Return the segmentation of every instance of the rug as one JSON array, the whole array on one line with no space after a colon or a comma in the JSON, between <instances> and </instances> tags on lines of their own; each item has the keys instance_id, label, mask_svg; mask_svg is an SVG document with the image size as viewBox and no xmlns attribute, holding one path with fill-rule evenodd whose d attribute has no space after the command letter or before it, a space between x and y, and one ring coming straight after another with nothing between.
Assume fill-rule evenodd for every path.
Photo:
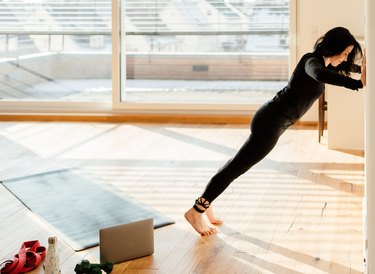
<instances>
[{"instance_id":1,"label":"rug","mask_svg":"<svg viewBox=\"0 0 375 274\"><path fill-rule=\"evenodd\" d=\"M133 198L127 196L113 188L108 187L105 183L95 180L88 179L79 174L74 169L65 169L2 181L1 183L27 207L35 214L43 220L69 245L76 251L82 250L99 244L99 229L106 227L127 223L148 218L154 218L154 227L157 228L175 223L174 221L151 207L141 203Z\"/></svg>"}]
</instances>

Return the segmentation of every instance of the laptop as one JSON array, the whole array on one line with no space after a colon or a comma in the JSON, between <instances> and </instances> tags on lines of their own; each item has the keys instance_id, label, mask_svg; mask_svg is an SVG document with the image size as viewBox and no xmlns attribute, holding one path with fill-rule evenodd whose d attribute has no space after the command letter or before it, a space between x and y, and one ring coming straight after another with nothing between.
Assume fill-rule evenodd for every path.
<instances>
[{"instance_id":1,"label":"laptop","mask_svg":"<svg viewBox=\"0 0 375 274\"><path fill-rule=\"evenodd\" d=\"M118 263L142 257L150 255L154 253L154 235L153 218L142 220L125 224L99 229L99 242L100 262L103 263L107 262Z\"/></svg>"}]
</instances>

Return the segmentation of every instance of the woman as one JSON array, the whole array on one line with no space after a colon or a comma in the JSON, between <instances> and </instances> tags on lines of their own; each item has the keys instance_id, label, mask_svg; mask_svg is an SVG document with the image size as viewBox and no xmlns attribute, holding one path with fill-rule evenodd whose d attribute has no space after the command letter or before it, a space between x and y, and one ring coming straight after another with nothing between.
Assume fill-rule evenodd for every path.
<instances>
[{"instance_id":1,"label":"woman","mask_svg":"<svg viewBox=\"0 0 375 274\"><path fill-rule=\"evenodd\" d=\"M366 85L366 77L365 56L362 61L362 71L360 80L350 78L350 72L360 72L361 68L354 64L356 56L362 57L362 51L360 45L349 31L342 27L337 27L330 30L315 43L314 51L303 56L297 65L286 87L277 93L275 97L261 107L255 114L251 123L251 134L233 158L212 177L201 197L196 200L194 206L185 213L185 217L197 232L203 236L215 234L217 229L205 222L203 216L205 212L211 224L220 224L221 220L215 217L210 205L230 184L234 180L261 160L273 149L282 133L302 117L322 94L325 88L325 83L345 87L356 91Z\"/></svg>"}]
</instances>

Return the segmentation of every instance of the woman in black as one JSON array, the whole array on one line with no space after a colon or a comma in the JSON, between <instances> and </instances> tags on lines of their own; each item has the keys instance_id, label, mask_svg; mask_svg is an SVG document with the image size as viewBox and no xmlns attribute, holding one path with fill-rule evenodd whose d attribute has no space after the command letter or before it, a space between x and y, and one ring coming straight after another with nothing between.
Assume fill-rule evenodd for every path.
<instances>
[{"instance_id":1,"label":"woman in black","mask_svg":"<svg viewBox=\"0 0 375 274\"><path fill-rule=\"evenodd\" d=\"M314 51L303 56L297 65L286 87L277 93L275 97L263 105L255 114L251 123L251 134L234 157L227 162L210 180L203 194L195 202L194 206L185 213L185 217L197 232L203 236L216 233L216 229L205 222L202 214L205 213L212 224L220 224L221 220L215 217L210 204L228 187L231 182L244 173L261 160L273 149L282 133L302 117L322 94L325 88L325 83L345 87L349 89L356 90L364 87L366 83L365 58L363 58L361 80L356 80L349 77L351 72L361 72L361 67L354 65L356 56L362 57L362 51L360 45L349 31L342 27L337 27L330 30L315 43Z\"/></svg>"}]
</instances>

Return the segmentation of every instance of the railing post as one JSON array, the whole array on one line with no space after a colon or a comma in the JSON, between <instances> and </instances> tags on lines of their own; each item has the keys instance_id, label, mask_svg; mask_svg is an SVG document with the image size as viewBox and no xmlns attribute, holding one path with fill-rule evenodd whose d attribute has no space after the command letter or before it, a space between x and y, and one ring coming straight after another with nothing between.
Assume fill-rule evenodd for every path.
<instances>
[{"instance_id":1,"label":"railing post","mask_svg":"<svg viewBox=\"0 0 375 274\"><path fill-rule=\"evenodd\" d=\"M6 43L5 47L6 57L9 57L9 34L6 34Z\"/></svg>"}]
</instances>

